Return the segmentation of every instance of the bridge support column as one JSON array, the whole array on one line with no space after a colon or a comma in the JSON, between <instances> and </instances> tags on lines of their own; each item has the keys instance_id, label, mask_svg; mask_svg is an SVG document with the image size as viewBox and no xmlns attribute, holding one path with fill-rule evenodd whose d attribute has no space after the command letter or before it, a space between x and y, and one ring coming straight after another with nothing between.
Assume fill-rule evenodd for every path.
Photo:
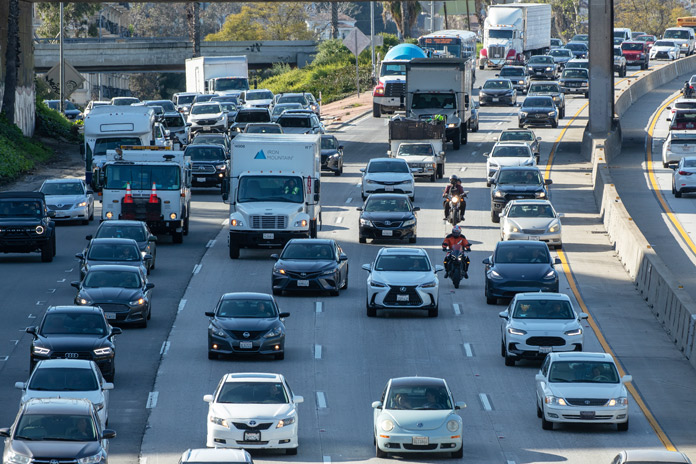
<instances>
[{"instance_id":1,"label":"bridge support column","mask_svg":"<svg viewBox=\"0 0 696 464\"><path fill-rule=\"evenodd\" d=\"M14 121L26 136L33 135L35 123L35 98L32 30L32 3L20 0L19 29L19 65L17 77L17 86L15 94L15 116ZM0 5L0 49L0 107L2 104L5 87L5 78L7 69L6 58L8 31L9 2L2 1Z\"/></svg>"},{"instance_id":2,"label":"bridge support column","mask_svg":"<svg viewBox=\"0 0 696 464\"><path fill-rule=\"evenodd\" d=\"M590 71L589 106L589 131L593 138L605 136L611 131L614 112L614 94L613 87L614 83L613 62L613 0L589 0L589 49Z\"/></svg>"}]
</instances>

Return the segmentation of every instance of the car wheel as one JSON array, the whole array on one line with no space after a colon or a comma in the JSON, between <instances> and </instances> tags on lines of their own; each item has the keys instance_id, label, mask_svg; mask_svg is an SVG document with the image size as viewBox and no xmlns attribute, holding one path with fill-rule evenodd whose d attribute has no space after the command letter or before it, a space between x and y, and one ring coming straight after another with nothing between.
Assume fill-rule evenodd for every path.
<instances>
[{"instance_id":1,"label":"car wheel","mask_svg":"<svg viewBox=\"0 0 696 464\"><path fill-rule=\"evenodd\" d=\"M341 290L338 289L330 291L330 296L338 296L340 295L340 291Z\"/></svg>"},{"instance_id":2,"label":"car wheel","mask_svg":"<svg viewBox=\"0 0 696 464\"><path fill-rule=\"evenodd\" d=\"M367 197L364 193L361 193L362 200L363 202L366 201Z\"/></svg>"},{"instance_id":3,"label":"car wheel","mask_svg":"<svg viewBox=\"0 0 696 464\"><path fill-rule=\"evenodd\" d=\"M455 459L459 459L463 458L463 443L459 450L455 451L451 453L451 457Z\"/></svg>"},{"instance_id":4,"label":"car wheel","mask_svg":"<svg viewBox=\"0 0 696 464\"><path fill-rule=\"evenodd\" d=\"M545 430L553 430L553 422L547 421L544 416L542 410L542 415L541 419L542 423L542 429Z\"/></svg>"},{"instance_id":5,"label":"car wheel","mask_svg":"<svg viewBox=\"0 0 696 464\"><path fill-rule=\"evenodd\" d=\"M172 234L173 243L178 244L184 243L183 242L183 232L179 232L173 231Z\"/></svg>"},{"instance_id":6,"label":"car wheel","mask_svg":"<svg viewBox=\"0 0 696 464\"><path fill-rule=\"evenodd\" d=\"M663 161L662 165L663 163L663 168L667 168L669 167L669 163L664 163Z\"/></svg>"},{"instance_id":7,"label":"car wheel","mask_svg":"<svg viewBox=\"0 0 696 464\"><path fill-rule=\"evenodd\" d=\"M490 296L490 295L487 289L486 290L485 295L486 299L486 303L489 305L493 305L497 304L497 297Z\"/></svg>"},{"instance_id":8,"label":"car wheel","mask_svg":"<svg viewBox=\"0 0 696 464\"><path fill-rule=\"evenodd\" d=\"M348 273L346 273L346 277L343 285L342 288L344 290L348 289L348 280L349 282L348 276L349 278Z\"/></svg>"},{"instance_id":9,"label":"car wheel","mask_svg":"<svg viewBox=\"0 0 696 464\"><path fill-rule=\"evenodd\" d=\"M94 219L94 206L89 217L89 219L90 221Z\"/></svg>"},{"instance_id":10,"label":"car wheel","mask_svg":"<svg viewBox=\"0 0 696 464\"><path fill-rule=\"evenodd\" d=\"M505 340L503 339L501 339L501 357L505 357L506 352L505 347Z\"/></svg>"},{"instance_id":11,"label":"car wheel","mask_svg":"<svg viewBox=\"0 0 696 464\"><path fill-rule=\"evenodd\" d=\"M151 305L148 309L147 318L147 320L151 320Z\"/></svg>"},{"instance_id":12,"label":"car wheel","mask_svg":"<svg viewBox=\"0 0 696 464\"><path fill-rule=\"evenodd\" d=\"M433 173L430 177L430 182L435 182L437 178L437 173ZM459 148L454 148L457 149Z\"/></svg>"},{"instance_id":13,"label":"car wheel","mask_svg":"<svg viewBox=\"0 0 696 464\"><path fill-rule=\"evenodd\" d=\"M542 418L543 414L541 408L540 409L538 402L536 405L537 416L538 418Z\"/></svg>"},{"instance_id":14,"label":"car wheel","mask_svg":"<svg viewBox=\"0 0 696 464\"><path fill-rule=\"evenodd\" d=\"M366 313L368 317L376 317L376 308L370 306L369 303L366 303Z\"/></svg>"},{"instance_id":15,"label":"car wheel","mask_svg":"<svg viewBox=\"0 0 696 464\"><path fill-rule=\"evenodd\" d=\"M240 254L240 250L239 245L235 244L237 243L230 242L229 247L229 255L230 259L238 259Z\"/></svg>"},{"instance_id":16,"label":"car wheel","mask_svg":"<svg viewBox=\"0 0 696 464\"><path fill-rule=\"evenodd\" d=\"M557 120L553 120L551 124L552 129L553 128L557 128L558 126L558 122Z\"/></svg>"},{"instance_id":17,"label":"car wheel","mask_svg":"<svg viewBox=\"0 0 696 464\"><path fill-rule=\"evenodd\" d=\"M110 373L104 375L104 379L108 382L109 382L113 383L115 378L115 360L112 364L112 369Z\"/></svg>"},{"instance_id":18,"label":"car wheel","mask_svg":"<svg viewBox=\"0 0 696 464\"><path fill-rule=\"evenodd\" d=\"M506 350L505 359L505 366L515 366L516 360L515 358L508 355L507 351Z\"/></svg>"},{"instance_id":19,"label":"car wheel","mask_svg":"<svg viewBox=\"0 0 696 464\"><path fill-rule=\"evenodd\" d=\"M276 353L274 354L274 358L277 360L284 360L285 356L284 357L284 352L279 352L281 353Z\"/></svg>"},{"instance_id":20,"label":"car wheel","mask_svg":"<svg viewBox=\"0 0 696 464\"><path fill-rule=\"evenodd\" d=\"M286 455L297 455L298 450L297 446L296 448L287 448L286 451Z\"/></svg>"},{"instance_id":21,"label":"car wheel","mask_svg":"<svg viewBox=\"0 0 696 464\"><path fill-rule=\"evenodd\" d=\"M417 237L415 236L409 238L409 243L413 244L417 242Z\"/></svg>"},{"instance_id":22,"label":"car wheel","mask_svg":"<svg viewBox=\"0 0 696 464\"><path fill-rule=\"evenodd\" d=\"M617 430L621 432L624 432L628 430L629 428L629 422L628 417L626 421L626 422L617 424Z\"/></svg>"},{"instance_id":23,"label":"car wheel","mask_svg":"<svg viewBox=\"0 0 696 464\"><path fill-rule=\"evenodd\" d=\"M433 317L437 317L438 315L439 310L437 306L435 308L429 309L428 310L428 317L433 318Z\"/></svg>"},{"instance_id":24,"label":"car wheel","mask_svg":"<svg viewBox=\"0 0 696 464\"><path fill-rule=\"evenodd\" d=\"M376 443L375 448L376 452L375 453L377 458L386 458L388 457L388 453L384 451L381 450L377 444Z\"/></svg>"},{"instance_id":25,"label":"car wheel","mask_svg":"<svg viewBox=\"0 0 696 464\"><path fill-rule=\"evenodd\" d=\"M151 264L150 269L153 270L156 268L156 250L155 252L152 256Z\"/></svg>"},{"instance_id":26,"label":"car wheel","mask_svg":"<svg viewBox=\"0 0 696 464\"><path fill-rule=\"evenodd\" d=\"M46 244L41 248L41 262L52 262L55 255L55 230L52 238L48 240Z\"/></svg>"},{"instance_id":27,"label":"car wheel","mask_svg":"<svg viewBox=\"0 0 696 464\"><path fill-rule=\"evenodd\" d=\"M207 356L209 360L217 360L218 358L218 354L214 352L210 351L209 350Z\"/></svg>"},{"instance_id":28,"label":"car wheel","mask_svg":"<svg viewBox=\"0 0 696 464\"><path fill-rule=\"evenodd\" d=\"M499 214L494 211L491 211L491 219L493 223L499 223L500 221L500 219Z\"/></svg>"},{"instance_id":29,"label":"car wheel","mask_svg":"<svg viewBox=\"0 0 696 464\"><path fill-rule=\"evenodd\" d=\"M682 196L682 192L679 191L675 189L674 194L675 197L677 198L681 198Z\"/></svg>"},{"instance_id":30,"label":"car wheel","mask_svg":"<svg viewBox=\"0 0 696 464\"><path fill-rule=\"evenodd\" d=\"M373 103L373 117L378 118L382 117L381 116L381 105L377 104L378 103Z\"/></svg>"},{"instance_id":31,"label":"car wheel","mask_svg":"<svg viewBox=\"0 0 696 464\"><path fill-rule=\"evenodd\" d=\"M276 296L278 296L282 295L282 290L273 288L272 290L272 294Z\"/></svg>"},{"instance_id":32,"label":"car wheel","mask_svg":"<svg viewBox=\"0 0 696 464\"><path fill-rule=\"evenodd\" d=\"M461 145L461 132L460 134L461 128L454 136L452 140L453 148L455 150L459 150Z\"/></svg>"},{"instance_id":33,"label":"car wheel","mask_svg":"<svg viewBox=\"0 0 696 464\"><path fill-rule=\"evenodd\" d=\"M366 243L366 237L359 237L359 243L363 244Z\"/></svg>"},{"instance_id":34,"label":"car wheel","mask_svg":"<svg viewBox=\"0 0 696 464\"><path fill-rule=\"evenodd\" d=\"M565 118L566 117L566 113L565 106L563 106L562 110L561 108L561 112L560 116L561 118Z\"/></svg>"}]
</instances>

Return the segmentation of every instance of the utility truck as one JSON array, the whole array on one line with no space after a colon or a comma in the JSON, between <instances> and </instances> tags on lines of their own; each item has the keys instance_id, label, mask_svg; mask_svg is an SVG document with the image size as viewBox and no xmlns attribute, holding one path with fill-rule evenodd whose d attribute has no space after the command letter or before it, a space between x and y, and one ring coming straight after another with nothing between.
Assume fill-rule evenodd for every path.
<instances>
[{"instance_id":1,"label":"utility truck","mask_svg":"<svg viewBox=\"0 0 696 464\"><path fill-rule=\"evenodd\" d=\"M191 195L191 159L181 151L173 151L167 147L145 146L123 146L114 150L108 150L106 161L98 172L97 181L102 188L102 220L124 219L145 221L153 232L171 234L174 243L182 243L184 234L188 236Z\"/></svg>"},{"instance_id":2,"label":"utility truck","mask_svg":"<svg viewBox=\"0 0 696 464\"><path fill-rule=\"evenodd\" d=\"M422 120L443 120L446 126L445 133L447 140L452 141L454 150L459 150L461 142L466 144L468 137L467 130L468 122L471 117L472 69L472 61L453 58L425 58L412 60L406 64L406 82L407 86L406 99L407 117Z\"/></svg>"},{"instance_id":3,"label":"utility truck","mask_svg":"<svg viewBox=\"0 0 696 464\"><path fill-rule=\"evenodd\" d=\"M320 198L321 150L320 134L264 134L242 133L235 137L232 144L230 177L223 180L222 193L223 201L230 203L229 230L229 255L231 259L238 259L241 248L283 247L291 238L316 238L321 215Z\"/></svg>"},{"instance_id":4,"label":"utility truck","mask_svg":"<svg viewBox=\"0 0 696 464\"><path fill-rule=\"evenodd\" d=\"M550 50L551 42L551 22L552 14L551 5L547 3L510 3L504 4L489 5L484 25L483 47L480 52L479 59L479 69L483 70L487 66L491 68L500 68L506 64L525 65L530 56L538 54L545 54Z\"/></svg>"},{"instance_id":5,"label":"utility truck","mask_svg":"<svg viewBox=\"0 0 696 464\"><path fill-rule=\"evenodd\" d=\"M427 55L422 49L415 45L411 44L399 44L389 50L380 64L379 71L378 82L373 91L373 116L378 118L385 114L392 114L397 111L405 109L406 69L405 64L413 58L425 58Z\"/></svg>"},{"instance_id":6,"label":"utility truck","mask_svg":"<svg viewBox=\"0 0 696 464\"><path fill-rule=\"evenodd\" d=\"M207 93L214 93L220 95L238 94L249 89L247 56L217 56L215 57L202 57L190 58L185 61L186 83L186 92Z\"/></svg>"},{"instance_id":7,"label":"utility truck","mask_svg":"<svg viewBox=\"0 0 696 464\"><path fill-rule=\"evenodd\" d=\"M443 177L445 169L445 122L436 120L426 121L396 117L389 120L389 149L387 153L389 157L403 158L408 164L414 177L427 177L432 182Z\"/></svg>"}]
</instances>

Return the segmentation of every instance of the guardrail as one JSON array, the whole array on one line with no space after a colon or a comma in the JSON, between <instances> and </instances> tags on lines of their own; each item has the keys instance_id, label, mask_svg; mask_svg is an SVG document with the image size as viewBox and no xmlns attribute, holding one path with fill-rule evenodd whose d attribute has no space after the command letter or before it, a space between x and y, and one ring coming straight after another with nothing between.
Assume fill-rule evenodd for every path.
<instances>
[{"instance_id":1,"label":"guardrail","mask_svg":"<svg viewBox=\"0 0 696 464\"><path fill-rule=\"evenodd\" d=\"M677 347L696 368L696 345L695 341L696 319L696 303L680 284L678 279L659 256L655 252L628 213L614 185L606 162L620 151L620 135L614 137L593 140L591 145L593 165L594 196L605 228L621 262L653 313ZM615 110L619 117L629 110L632 104L652 90L665 84L684 74L696 71L696 55L669 64L657 70L644 74L615 97Z\"/></svg>"}]
</instances>

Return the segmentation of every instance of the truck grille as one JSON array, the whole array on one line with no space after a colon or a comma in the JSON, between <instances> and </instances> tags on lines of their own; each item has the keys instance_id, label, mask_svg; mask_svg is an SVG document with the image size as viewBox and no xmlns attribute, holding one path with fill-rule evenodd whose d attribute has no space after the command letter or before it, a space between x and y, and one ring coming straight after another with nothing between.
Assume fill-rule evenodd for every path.
<instances>
[{"instance_id":1,"label":"truck grille","mask_svg":"<svg viewBox=\"0 0 696 464\"><path fill-rule=\"evenodd\" d=\"M404 96L405 92L405 83L401 82L387 82L385 86L385 97L400 97Z\"/></svg>"},{"instance_id":2,"label":"truck grille","mask_svg":"<svg viewBox=\"0 0 696 464\"><path fill-rule=\"evenodd\" d=\"M505 48L501 46L489 46L488 53L489 53L489 57L493 59L499 59L504 58Z\"/></svg>"},{"instance_id":3,"label":"truck grille","mask_svg":"<svg viewBox=\"0 0 696 464\"><path fill-rule=\"evenodd\" d=\"M213 174L217 171L213 165L205 164L198 164L194 163L192 167L192 172L195 174L199 174L203 173L208 174Z\"/></svg>"},{"instance_id":4,"label":"truck grille","mask_svg":"<svg viewBox=\"0 0 696 464\"><path fill-rule=\"evenodd\" d=\"M251 229L285 229L287 226L287 216L264 216L257 215L255 216L251 216Z\"/></svg>"}]
</instances>

